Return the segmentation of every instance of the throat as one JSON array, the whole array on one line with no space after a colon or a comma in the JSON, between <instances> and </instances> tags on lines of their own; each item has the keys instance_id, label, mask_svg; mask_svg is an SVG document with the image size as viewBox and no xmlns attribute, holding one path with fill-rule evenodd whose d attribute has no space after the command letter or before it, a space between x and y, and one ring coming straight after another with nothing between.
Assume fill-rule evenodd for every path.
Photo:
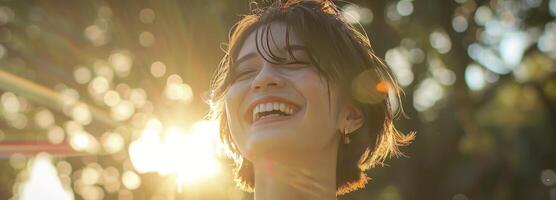
<instances>
[{"instance_id":1,"label":"throat","mask_svg":"<svg viewBox=\"0 0 556 200\"><path fill-rule=\"evenodd\" d=\"M314 163L306 162L302 164L285 163L267 159L254 162L255 178L255 200L266 199L264 200L290 199L294 200L299 199L313 199L336 200L336 159L329 159L325 162Z\"/></svg>"}]
</instances>

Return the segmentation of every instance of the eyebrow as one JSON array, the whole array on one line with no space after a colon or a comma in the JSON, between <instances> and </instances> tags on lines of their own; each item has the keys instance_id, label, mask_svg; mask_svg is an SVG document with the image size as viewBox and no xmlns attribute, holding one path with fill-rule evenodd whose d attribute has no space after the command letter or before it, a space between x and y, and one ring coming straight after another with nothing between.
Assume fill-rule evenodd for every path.
<instances>
[{"instance_id":1,"label":"eyebrow","mask_svg":"<svg viewBox=\"0 0 556 200\"><path fill-rule=\"evenodd\" d=\"M252 53L250 53L236 60L234 65L238 66L241 63L252 58L257 56L259 54L255 52ZM297 50L301 50L306 51L306 50L305 46L299 45L290 45L290 49L294 51Z\"/></svg>"}]
</instances>

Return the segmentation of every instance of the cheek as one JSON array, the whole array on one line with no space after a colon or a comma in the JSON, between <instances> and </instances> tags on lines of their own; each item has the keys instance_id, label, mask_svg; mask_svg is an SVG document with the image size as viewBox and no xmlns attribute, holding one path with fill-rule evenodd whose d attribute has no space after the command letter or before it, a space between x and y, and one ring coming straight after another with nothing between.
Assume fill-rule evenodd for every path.
<instances>
[{"instance_id":1,"label":"cheek","mask_svg":"<svg viewBox=\"0 0 556 200\"><path fill-rule=\"evenodd\" d=\"M335 93L335 87L327 82L325 78L320 76L317 72L305 74L298 80L301 80L298 85L298 90L300 90L306 100L307 110L305 118L306 126L309 126L311 131L306 131L313 133L308 136L314 137L312 141L318 140L317 138L322 139L321 143L326 143L335 131L337 127L338 110L337 109L337 97ZM316 137L315 135L325 136L327 137Z\"/></svg>"},{"instance_id":2,"label":"cheek","mask_svg":"<svg viewBox=\"0 0 556 200\"><path fill-rule=\"evenodd\" d=\"M303 92L305 97L308 102L312 102L314 103L319 102L324 103L328 105L328 84L325 78L319 75L318 72L312 72L300 74L300 77L296 80L301 80L300 84L298 84L299 90Z\"/></svg>"},{"instance_id":3,"label":"cheek","mask_svg":"<svg viewBox=\"0 0 556 200\"><path fill-rule=\"evenodd\" d=\"M234 112L232 111L238 109L239 96L241 93L241 92L238 87L231 86L228 90L226 94L225 99L226 110L228 114Z\"/></svg>"},{"instance_id":4,"label":"cheek","mask_svg":"<svg viewBox=\"0 0 556 200\"><path fill-rule=\"evenodd\" d=\"M244 99L246 90L240 85L232 85L228 90L226 94L225 101L225 107L227 118L228 127L235 144L241 149L243 148L244 137L243 135L245 131L242 127L241 121L240 109L241 103Z\"/></svg>"},{"instance_id":5,"label":"cheek","mask_svg":"<svg viewBox=\"0 0 556 200\"><path fill-rule=\"evenodd\" d=\"M227 91L225 98L226 111L230 114L227 114L235 117L239 116L238 114L241 107L241 103L242 103L248 90L248 87L243 83L238 83L231 85ZM235 120L238 121L240 120Z\"/></svg>"}]
</instances>

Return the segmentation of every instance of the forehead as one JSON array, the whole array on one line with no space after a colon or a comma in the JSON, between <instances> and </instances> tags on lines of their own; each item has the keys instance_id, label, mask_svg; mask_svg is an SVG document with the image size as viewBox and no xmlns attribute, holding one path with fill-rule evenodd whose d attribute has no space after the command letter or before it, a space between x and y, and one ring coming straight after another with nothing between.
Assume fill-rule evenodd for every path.
<instances>
[{"instance_id":1,"label":"forehead","mask_svg":"<svg viewBox=\"0 0 556 200\"><path fill-rule=\"evenodd\" d=\"M287 54L286 35L288 31L289 33L288 38L290 46L303 46L304 44L295 32L291 28L287 31L287 24L283 22L273 22L267 25L263 24L258 27L250 33L241 46L236 58L241 58L249 54L258 53L257 45L261 53L266 53L269 49L274 54L283 55Z\"/></svg>"}]
</instances>

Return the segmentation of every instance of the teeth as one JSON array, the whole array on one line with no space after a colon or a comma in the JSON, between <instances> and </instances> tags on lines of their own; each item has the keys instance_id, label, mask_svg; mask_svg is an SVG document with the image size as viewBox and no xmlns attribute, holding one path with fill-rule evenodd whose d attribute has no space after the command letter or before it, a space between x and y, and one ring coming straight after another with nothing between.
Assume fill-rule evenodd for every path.
<instances>
[{"instance_id":1,"label":"teeth","mask_svg":"<svg viewBox=\"0 0 556 200\"><path fill-rule=\"evenodd\" d=\"M255 110L254 108L252 119L257 119L257 116L259 112L260 106L255 106Z\"/></svg>"},{"instance_id":2,"label":"teeth","mask_svg":"<svg viewBox=\"0 0 556 200\"><path fill-rule=\"evenodd\" d=\"M261 113L270 111L274 110L278 110L288 115L294 114L293 113L293 108L289 105L285 103L277 102L270 102L268 103L264 103L256 105L253 110L252 117L253 121L255 121L262 118L274 116L282 116L279 114L272 114L264 116L261 116Z\"/></svg>"},{"instance_id":3,"label":"teeth","mask_svg":"<svg viewBox=\"0 0 556 200\"><path fill-rule=\"evenodd\" d=\"M263 116L259 119L270 117L277 116L281 116L278 114L271 114L269 115Z\"/></svg>"},{"instance_id":4,"label":"teeth","mask_svg":"<svg viewBox=\"0 0 556 200\"><path fill-rule=\"evenodd\" d=\"M283 103L279 103L279 110L285 113L287 112L285 112L286 108L286 105Z\"/></svg>"},{"instance_id":5,"label":"teeth","mask_svg":"<svg viewBox=\"0 0 556 200\"><path fill-rule=\"evenodd\" d=\"M259 105L260 109L260 112L264 112L268 110L266 110L266 105L265 104L261 104Z\"/></svg>"}]
</instances>

